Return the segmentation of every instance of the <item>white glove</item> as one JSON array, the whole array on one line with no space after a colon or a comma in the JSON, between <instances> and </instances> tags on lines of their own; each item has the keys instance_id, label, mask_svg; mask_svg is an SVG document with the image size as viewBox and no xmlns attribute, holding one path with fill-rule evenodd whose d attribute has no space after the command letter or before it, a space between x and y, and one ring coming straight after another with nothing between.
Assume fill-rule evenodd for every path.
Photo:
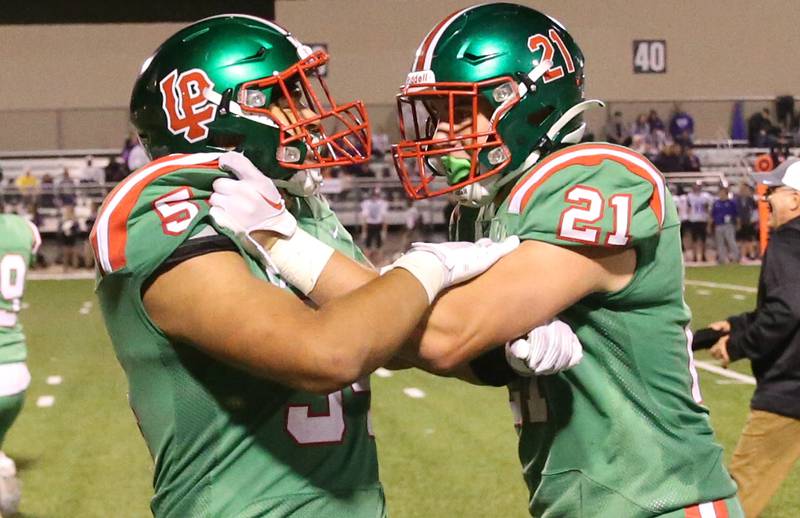
<instances>
[{"instance_id":1,"label":"white glove","mask_svg":"<svg viewBox=\"0 0 800 518\"><path fill-rule=\"evenodd\" d=\"M516 339L507 343L505 348L507 361L514 371L523 376L548 375L572 368L579 363L583 355L582 346L576 335L568 325L557 318L530 331L526 337Z\"/></svg>"},{"instance_id":2,"label":"white glove","mask_svg":"<svg viewBox=\"0 0 800 518\"><path fill-rule=\"evenodd\" d=\"M286 209L284 201L273 182L240 153L229 152L220 156L219 161L220 169L233 173L239 180L224 178L217 179L213 183L214 192L209 199L211 206L210 214L218 224L233 231L238 235L247 235L256 230L271 231L286 237L292 237L297 227L296 220Z\"/></svg>"},{"instance_id":3,"label":"white glove","mask_svg":"<svg viewBox=\"0 0 800 518\"><path fill-rule=\"evenodd\" d=\"M287 210L283 199L273 182L240 153L228 152L219 157L220 169L231 172L239 179L221 178L213 182L214 193L209 198L211 216L220 226L230 229L239 236L247 250L257 257L261 257L265 265L279 272L284 279L307 295L313 290L320 275L334 251L331 247L319 241L297 227L296 219ZM249 234L258 230L271 231L284 237L274 243L268 252Z\"/></svg>"},{"instance_id":4,"label":"white glove","mask_svg":"<svg viewBox=\"0 0 800 518\"><path fill-rule=\"evenodd\" d=\"M520 242L518 236L512 236L497 244L489 239L481 239L475 243L463 242L451 242L438 244L414 242L411 249L393 263L387 271L394 268L404 268L416 277L426 290L431 303L441 290L470 279L484 272L502 257L516 249Z\"/></svg>"}]
</instances>

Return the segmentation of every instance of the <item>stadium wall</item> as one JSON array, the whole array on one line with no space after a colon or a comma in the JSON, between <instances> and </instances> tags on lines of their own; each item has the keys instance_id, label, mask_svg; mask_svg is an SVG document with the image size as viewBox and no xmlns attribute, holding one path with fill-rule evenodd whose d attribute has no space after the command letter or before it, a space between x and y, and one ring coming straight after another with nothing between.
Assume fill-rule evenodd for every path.
<instances>
[{"instance_id":1,"label":"stadium wall","mask_svg":"<svg viewBox=\"0 0 800 518\"><path fill-rule=\"evenodd\" d=\"M695 117L699 138L719 138L729 126L731 99L749 99L746 114L766 104L763 100L782 94L800 95L800 69L785 59L800 45L800 33L795 29L796 0L773 0L766 4L742 0L699 2L684 0L634 2L614 0L593 3L591 8L582 0L539 0L528 3L556 16L569 28L587 54L587 95L609 101L629 117L654 104L666 118L674 100L680 100ZM143 59L182 23L140 24L0 25L0 93L0 150L119 147L125 134L129 89ZM368 103L374 124L391 132L394 125L393 96L402 80L419 41L438 20L470 2L447 0L276 0L276 18L307 42L326 43L333 57L328 79L338 98L361 97ZM667 74L632 74L632 41L636 39L665 39L667 43ZM606 113L596 112L589 117L596 130L601 129Z\"/></svg>"}]
</instances>

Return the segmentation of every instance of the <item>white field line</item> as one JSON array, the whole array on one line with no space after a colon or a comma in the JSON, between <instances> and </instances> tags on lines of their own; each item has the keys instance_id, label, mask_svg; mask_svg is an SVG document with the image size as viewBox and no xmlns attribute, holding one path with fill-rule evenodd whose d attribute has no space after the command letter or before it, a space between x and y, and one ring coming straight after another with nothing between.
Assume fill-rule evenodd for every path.
<instances>
[{"instance_id":1,"label":"white field line","mask_svg":"<svg viewBox=\"0 0 800 518\"><path fill-rule=\"evenodd\" d=\"M755 385L756 381L754 377L739 373L739 372L728 370L708 362L695 360L695 364L697 367L712 373L735 380L744 384Z\"/></svg>"},{"instance_id":2,"label":"white field line","mask_svg":"<svg viewBox=\"0 0 800 518\"><path fill-rule=\"evenodd\" d=\"M724 289L737 291L741 291L749 293L757 293L757 288L749 286L721 283L716 283L707 281L691 280L684 280L685 285L704 287L718 289Z\"/></svg>"},{"instance_id":3,"label":"white field line","mask_svg":"<svg viewBox=\"0 0 800 518\"><path fill-rule=\"evenodd\" d=\"M418 388L412 387L408 387L403 389L403 393L407 396L413 399L423 399L426 395L424 391Z\"/></svg>"},{"instance_id":4,"label":"white field line","mask_svg":"<svg viewBox=\"0 0 800 518\"><path fill-rule=\"evenodd\" d=\"M52 407L55 402L55 397L51 395L43 395L38 398L36 403L37 407L44 408Z\"/></svg>"}]
</instances>

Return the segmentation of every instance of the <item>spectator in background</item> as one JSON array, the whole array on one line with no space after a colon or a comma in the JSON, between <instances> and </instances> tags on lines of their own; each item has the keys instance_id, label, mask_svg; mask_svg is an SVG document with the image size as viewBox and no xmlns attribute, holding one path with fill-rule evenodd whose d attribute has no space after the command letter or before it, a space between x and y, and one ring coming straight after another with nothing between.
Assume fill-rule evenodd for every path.
<instances>
[{"instance_id":1,"label":"spectator in background","mask_svg":"<svg viewBox=\"0 0 800 518\"><path fill-rule=\"evenodd\" d=\"M636 120L632 123L631 128L631 134L633 137L640 136L645 139L650 132L650 125L646 114L642 113L637 116Z\"/></svg>"},{"instance_id":2,"label":"spectator in background","mask_svg":"<svg viewBox=\"0 0 800 518\"><path fill-rule=\"evenodd\" d=\"M40 201L39 205L44 208L52 208L56 207L55 190L54 178L48 173L43 175L41 182L40 197Z\"/></svg>"},{"instance_id":3,"label":"spectator in background","mask_svg":"<svg viewBox=\"0 0 800 518\"><path fill-rule=\"evenodd\" d=\"M129 172L133 172L147 164L150 160L144 147L139 142L137 138L135 143L128 152L126 164Z\"/></svg>"},{"instance_id":4,"label":"spectator in background","mask_svg":"<svg viewBox=\"0 0 800 518\"><path fill-rule=\"evenodd\" d=\"M40 183L39 179L33 175L30 169L25 169L24 173L16 179L15 184L21 196L21 203L24 205L28 205L36 202Z\"/></svg>"},{"instance_id":5,"label":"spectator in background","mask_svg":"<svg viewBox=\"0 0 800 518\"><path fill-rule=\"evenodd\" d=\"M62 175L59 178L55 187L56 191L56 198L59 206L64 207L74 207L76 202L76 186L74 181L71 177L68 168L64 166Z\"/></svg>"},{"instance_id":6,"label":"spectator in background","mask_svg":"<svg viewBox=\"0 0 800 518\"><path fill-rule=\"evenodd\" d=\"M651 109L648 116L648 124L650 128L651 132L659 131L663 132L667 131L665 125L655 109Z\"/></svg>"},{"instance_id":7,"label":"spectator in background","mask_svg":"<svg viewBox=\"0 0 800 518\"><path fill-rule=\"evenodd\" d=\"M681 170L685 172L701 172L701 166L699 158L696 155L691 147L684 147L681 151Z\"/></svg>"},{"instance_id":8,"label":"spectator in background","mask_svg":"<svg viewBox=\"0 0 800 518\"><path fill-rule=\"evenodd\" d=\"M646 140L646 156L654 162L663 149L672 144L666 133L663 129L652 129Z\"/></svg>"},{"instance_id":9,"label":"spectator in background","mask_svg":"<svg viewBox=\"0 0 800 518\"><path fill-rule=\"evenodd\" d=\"M709 327L725 333L709 351L726 366L731 361L749 358L756 380L756 388L751 401L749 417L733 455L729 469L738 486L738 494L747 517L756 517L762 512L800 457L800 327L798 317L800 313L800 175L800 160L790 159L760 180L769 188L767 199L771 207L770 225L772 232L759 277L756 310L713 323Z\"/></svg>"},{"instance_id":10,"label":"spectator in background","mask_svg":"<svg viewBox=\"0 0 800 518\"><path fill-rule=\"evenodd\" d=\"M86 157L87 163L82 175L81 181L86 180L98 185L104 185L105 181L105 173L104 169L96 165L93 156L90 155Z\"/></svg>"},{"instance_id":11,"label":"spectator in background","mask_svg":"<svg viewBox=\"0 0 800 518\"><path fill-rule=\"evenodd\" d=\"M105 169L104 176L106 181L110 183L116 183L124 179L127 175L128 171L122 160L122 157L114 157L110 159L108 164Z\"/></svg>"},{"instance_id":12,"label":"spectator in background","mask_svg":"<svg viewBox=\"0 0 800 518\"><path fill-rule=\"evenodd\" d=\"M679 220L681 225L680 230L681 241L682 249L685 253L687 247L686 244L686 237L689 232L689 209L687 196L683 187L683 186L670 183L669 188L673 195L673 199L677 209Z\"/></svg>"},{"instance_id":13,"label":"spectator in background","mask_svg":"<svg viewBox=\"0 0 800 518\"><path fill-rule=\"evenodd\" d=\"M381 125L372 135L372 149L374 158L381 161L385 155L389 153L391 146L388 134Z\"/></svg>"},{"instance_id":14,"label":"spectator in background","mask_svg":"<svg viewBox=\"0 0 800 518\"><path fill-rule=\"evenodd\" d=\"M64 273L71 268L77 268L78 264L77 241L80 231L79 223L75 217L74 210L74 205L64 205L61 209L61 222L59 228L59 235L61 247L61 260Z\"/></svg>"},{"instance_id":15,"label":"spectator in background","mask_svg":"<svg viewBox=\"0 0 800 518\"><path fill-rule=\"evenodd\" d=\"M681 172L683 169L683 160L681 154L681 149L679 145L675 144L670 144L663 148L663 149L656 158L654 164L660 171L665 173L672 172Z\"/></svg>"},{"instance_id":16,"label":"spectator in background","mask_svg":"<svg viewBox=\"0 0 800 518\"><path fill-rule=\"evenodd\" d=\"M694 120L689 114L682 110L680 106L676 105L674 113L670 121L669 132L674 142L679 144L684 147L688 147L692 146L694 131Z\"/></svg>"},{"instance_id":17,"label":"spectator in background","mask_svg":"<svg viewBox=\"0 0 800 518\"><path fill-rule=\"evenodd\" d=\"M365 244L366 254L372 263L378 265L383 259L383 254L382 247L388 231L388 225L386 219L389 208L388 202L383 197L380 187L375 187L372 191L370 197L362 201L361 206L361 214L362 224L361 239Z\"/></svg>"},{"instance_id":18,"label":"spectator in background","mask_svg":"<svg viewBox=\"0 0 800 518\"><path fill-rule=\"evenodd\" d=\"M702 189L702 182L698 180L692 187L692 191L687 194L687 201L689 209L689 233L690 243L693 254L692 260L696 262L707 262L706 255L706 241L709 224L710 211L713 200L711 195Z\"/></svg>"},{"instance_id":19,"label":"spectator in background","mask_svg":"<svg viewBox=\"0 0 800 518\"><path fill-rule=\"evenodd\" d=\"M773 132L773 126L771 120L769 108L765 108L760 112L756 112L748 119L747 128L749 145L753 147L768 147L771 145L770 136Z\"/></svg>"},{"instance_id":20,"label":"spectator in background","mask_svg":"<svg viewBox=\"0 0 800 518\"><path fill-rule=\"evenodd\" d=\"M739 253L739 249L735 238L738 222L738 212L736 202L730 198L728 189L726 185L722 185L719 189L717 198L712 205L711 214L711 221L713 225L717 256L717 264L726 264L730 262L738 263L740 258Z\"/></svg>"},{"instance_id":21,"label":"spectator in background","mask_svg":"<svg viewBox=\"0 0 800 518\"><path fill-rule=\"evenodd\" d=\"M736 236L740 249L740 257L755 260L758 256L758 244L757 240L756 223L758 214L756 202L752 188L746 183L742 182L739 186L738 194L734 198L737 208L739 219L738 230Z\"/></svg>"},{"instance_id":22,"label":"spectator in background","mask_svg":"<svg viewBox=\"0 0 800 518\"><path fill-rule=\"evenodd\" d=\"M127 166L129 156L131 151L138 142L138 136L132 131L125 140L119 156L122 164Z\"/></svg>"},{"instance_id":23,"label":"spectator in background","mask_svg":"<svg viewBox=\"0 0 800 518\"><path fill-rule=\"evenodd\" d=\"M634 150L642 154L647 154L647 140L650 134L650 127L647 121L647 115L643 113L638 115L636 120L631 126L631 142L630 147Z\"/></svg>"},{"instance_id":24,"label":"spectator in background","mask_svg":"<svg viewBox=\"0 0 800 518\"><path fill-rule=\"evenodd\" d=\"M625 146L629 146L631 144L632 140L627 124L623 121L623 115L621 111L616 111L613 116L606 124L605 129L606 141L611 143Z\"/></svg>"}]
</instances>

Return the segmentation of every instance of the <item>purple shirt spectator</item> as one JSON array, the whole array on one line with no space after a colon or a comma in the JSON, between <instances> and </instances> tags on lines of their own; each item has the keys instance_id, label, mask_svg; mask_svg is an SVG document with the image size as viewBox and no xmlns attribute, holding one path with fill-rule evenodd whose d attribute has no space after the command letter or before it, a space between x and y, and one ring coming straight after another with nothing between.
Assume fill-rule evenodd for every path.
<instances>
[{"instance_id":1,"label":"purple shirt spectator","mask_svg":"<svg viewBox=\"0 0 800 518\"><path fill-rule=\"evenodd\" d=\"M735 201L730 199L721 200L720 198L714 201L712 208L712 217L714 225L718 226L726 224L735 224L738 217L738 209Z\"/></svg>"},{"instance_id":2,"label":"purple shirt spectator","mask_svg":"<svg viewBox=\"0 0 800 518\"><path fill-rule=\"evenodd\" d=\"M669 131L674 140L683 144L690 144L694 131L694 122L692 117L688 113L681 111L677 111L671 119Z\"/></svg>"}]
</instances>

